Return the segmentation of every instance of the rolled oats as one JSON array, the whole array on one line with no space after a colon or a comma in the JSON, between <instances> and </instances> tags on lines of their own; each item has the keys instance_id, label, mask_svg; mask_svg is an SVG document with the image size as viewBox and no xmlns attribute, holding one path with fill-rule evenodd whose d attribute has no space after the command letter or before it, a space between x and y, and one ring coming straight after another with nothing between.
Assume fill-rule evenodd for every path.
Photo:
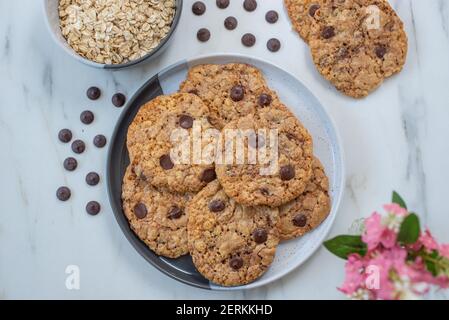
<instances>
[{"instance_id":1,"label":"rolled oats","mask_svg":"<svg viewBox=\"0 0 449 320\"><path fill-rule=\"evenodd\" d=\"M59 9L60 25L62 34L72 48L80 55L90 60L104 64L117 64L124 63L141 58L159 45L159 44L169 33L175 12L175 0L59 0Z\"/></svg>"}]
</instances>

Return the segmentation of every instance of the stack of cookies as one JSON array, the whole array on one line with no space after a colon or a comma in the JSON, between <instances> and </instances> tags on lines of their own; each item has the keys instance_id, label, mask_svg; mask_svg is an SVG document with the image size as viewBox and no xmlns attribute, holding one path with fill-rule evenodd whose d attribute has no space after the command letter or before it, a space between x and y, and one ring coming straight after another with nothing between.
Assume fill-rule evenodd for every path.
<instances>
[{"instance_id":1,"label":"stack of cookies","mask_svg":"<svg viewBox=\"0 0 449 320\"><path fill-rule=\"evenodd\" d=\"M254 281L266 271L273 261L279 242L302 236L317 227L330 213L329 183L321 163L313 154L313 144L310 134L268 86L261 72L253 66L233 63L224 65L202 65L192 68L177 94L158 97L141 107L128 130L127 143L130 160L123 182L122 196L124 212L134 233L157 254L173 259L189 253L198 271L212 282L226 286L236 286ZM267 162L253 162L246 156L238 161L228 162L223 160L227 143L225 139L226 132L254 132L245 138L242 152L247 156L251 150L266 150L270 154L277 154L269 163L270 170L267 174ZM202 154L210 154L209 161L195 159L195 152L184 154L187 149L195 150L195 145ZM175 144L172 132L184 132L182 148ZM238 158L238 148L233 147L230 154L234 160ZM276 132L276 136L265 134L269 130ZM207 132L218 132L218 136L205 134Z\"/></svg>"},{"instance_id":2,"label":"stack of cookies","mask_svg":"<svg viewBox=\"0 0 449 320\"><path fill-rule=\"evenodd\" d=\"M387 78L400 71L405 63L407 52L407 37L401 20L386 0L284 0L290 18L294 27L304 41L309 45L314 63L321 74L339 90L350 97L361 98L366 96L375 89Z\"/></svg>"}]
</instances>

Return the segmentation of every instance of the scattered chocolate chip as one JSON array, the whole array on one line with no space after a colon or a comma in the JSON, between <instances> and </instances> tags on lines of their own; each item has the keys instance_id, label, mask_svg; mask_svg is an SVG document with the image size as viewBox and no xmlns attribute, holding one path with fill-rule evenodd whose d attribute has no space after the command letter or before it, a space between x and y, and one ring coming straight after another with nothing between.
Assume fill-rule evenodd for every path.
<instances>
[{"instance_id":1,"label":"scattered chocolate chip","mask_svg":"<svg viewBox=\"0 0 449 320\"><path fill-rule=\"evenodd\" d=\"M73 152L79 154L83 153L85 150L85 143L81 140L75 140L74 142L73 140L71 147Z\"/></svg>"},{"instance_id":2,"label":"scattered chocolate chip","mask_svg":"<svg viewBox=\"0 0 449 320\"><path fill-rule=\"evenodd\" d=\"M270 105L272 101L272 98L270 94L268 94L262 93L258 98L258 105L262 107L265 107Z\"/></svg>"},{"instance_id":3,"label":"scattered chocolate chip","mask_svg":"<svg viewBox=\"0 0 449 320\"><path fill-rule=\"evenodd\" d=\"M174 167L174 163L172 161L170 157L171 156L167 154L162 156L161 156L159 160L160 164L161 167L165 170L169 170L173 168Z\"/></svg>"},{"instance_id":4,"label":"scattered chocolate chip","mask_svg":"<svg viewBox=\"0 0 449 320\"><path fill-rule=\"evenodd\" d=\"M233 101L236 102L243 100L245 92L244 87L241 85L235 85L235 86L231 88L230 96Z\"/></svg>"},{"instance_id":5,"label":"scattered chocolate chip","mask_svg":"<svg viewBox=\"0 0 449 320\"><path fill-rule=\"evenodd\" d=\"M254 241L259 244L262 243L264 243L267 239L268 235L266 230L262 228L258 228L254 230L253 235Z\"/></svg>"},{"instance_id":6,"label":"scattered chocolate chip","mask_svg":"<svg viewBox=\"0 0 449 320\"><path fill-rule=\"evenodd\" d=\"M202 28L198 30L197 35L197 39L202 42L207 42L210 38L210 32L209 30L205 28Z\"/></svg>"},{"instance_id":7,"label":"scattered chocolate chip","mask_svg":"<svg viewBox=\"0 0 449 320\"><path fill-rule=\"evenodd\" d=\"M201 181L204 182L208 183L216 179L216 173L214 168L208 168L203 171L200 178Z\"/></svg>"},{"instance_id":8,"label":"scattered chocolate chip","mask_svg":"<svg viewBox=\"0 0 449 320\"><path fill-rule=\"evenodd\" d=\"M86 208L86 212L91 215L96 215L100 212L101 208L100 204L96 201L91 201L87 203Z\"/></svg>"},{"instance_id":9,"label":"scattered chocolate chip","mask_svg":"<svg viewBox=\"0 0 449 320\"><path fill-rule=\"evenodd\" d=\"M387 52L387 48L386 47L381 45L382 46L377 46L375 49L376 56L381 59L384 57Z\"/></svg>"},{"instance_id":10,"label":"scattered chocolate chip","mask_svg":"<svg viewBox=\"0 0 449 320\"><path fill-rule=\"evenodd\" d=\"M227 30L233 30L237 27L238 23L237 19L231 15L224 20L224 25Z\"/></svg>"},{"instance_id":11,"label":"scattered chocolate chip","mask_svg":"<svg viewBox=\"0 0 449 320\"><path fill-rule=\"evenodd\" d=\"M200 92L196 89L192 89L187 92L191 94L198 95L199 93Z\"/></svg>"},{"instance_id":12,"label":"scattered chocolate chip","mask_svg":"<svg viewBox=\"0 0 449 320\"><path fill-rule=\"evenodd\" d=\"M183 210L177 206L175 205L169 209L167 217L170 219L178 219L182 216L183 212Z\"/></svg>"},{"instance_id":13,"label":"scattered chocolate chip","mask_svg":"<svg viewBox=\"0 0 449 320\"><path fill-rule=\"evenodd\" d=\"M193 3L192 7L192 11L194 14L199 16L203 14L206 10L206 5L201 1L197 1Z\"/></svg>"},{"instance_id":14,"label":"scattered chocolate chip","mask_svg":"<svg viewBox=\"0 0 449 320\"><path fill-rule=\"evenodd\" d=\"M192 128L193 124L194 121L192 117L188 115L181 115L179 120L179 124L182 128L187 129L188 129Z\"/></svg>"},{"instance_id":15,"label":"scattered chocolate chip","mask_svg":"<svg viewBox=\"0 0 449 320\"><path fill-rule=\"evenodd\" d=\"M255 36L254 35L250 33L247 33L243 35L241 41L243 45L247 47L251 47L255 44L256 40Z\"/></svg>"},{"instance_id":16,"label":"scattered chocolate chip","mask_svg":"<svg viewBox=\"0 0 449 320\"><path fill-rule=\"evenodd\" d=\"M210 211L215 212L220 212L224 210L225 208L225 203L221 200L212 200L209 204L208 206Z\"/></svg>"},{"instance_id":17,"label":"scattered chocolate chip","mask_svg":"<svg viewBox=\"0 0 449 320\"><path fill-rule=\"evenodd\" d=\"M290 165L287 165L280 168L280 177L282 180L287 181L293 179L295 176L295 171L294 167Z\"/></svg>"},{"instance_id":18,"label":"scattered chocolate chip","mask_svg":"<svg viewBox=\"0 0 449 320\"><path fill-rule=\"evenodd\" d=\"M117 93L113 95L111 100L113 105L118 108L123 107L126 102L126 96L124 94L120 93Z\"/></svg>"},{"instance_id":19,"label":"scattered chocolate chip","mask_svg":"<svg viewBox=\"0 0 449 320\"><path fill-rule=\"evenodd\" d=\"M74 171L77 167L77 161L76 159L72 157L69 157L65 159L63 163L64 168L68 171Z\"/></svg>"},{"instance_id":20,"label":"scattered chocolate chip","mask_svg":"<svg viewBox=\"0 0 449 320\"><path fill-rule=\"evenodd\" d=\"M142 219L146 217L147 213L148 213L147 208L145 204L140 202L134 206L134 210L133 211L135 215L138 219Z\"/></svg>"},{"instance_id":21,"label":"scattered chocolate chip","mask_svg":"<svg viewBox=\"0 0 449 320\"><path fill-rule=\"evenodd\" d=\"M56 194L57 198L61 201L67 201L71 196L71 192L69 188L64 186L58 188Z\"/></svg>"},{"instance_id":22,"label":"scattered chocolate chip","mask_svg":"<svg viewBox=\"0 0 449 320\"><path fill-rule=\"evenodd\" d=\"M91 172L87 174L85 180L88 185L93 186L97 185L98 184L100 180L100 176L95 172Z\"/></svg>"},{"instance_id":23,"label":"scattered chocolate chip","mask_svg":"<svg viewBox=\"0 0 449 320\"><path fill-rule=\"evenodd\" d=\"M265 145L265 139L262 135L253 133L248 139L248 144L251 148L255 149L264 147Z\"/></svg>"},{"instance_id":24,"label":"scattered chocolate chip","mask_svg":"<svg viewBox=\"0 0 449 320\"><path fill-rule=\"evenodd\" d=\"M246 11L250 12L254 11L257 7L257 3L256 0L245 0L243 4L243 6Z\"/></svg>"},{"instance_id":25,"label":"scattered chocolate chip","mask_svg":"<svg viewBox=\"0 0 449 320\"><path fill-rule=\"evenodd\" d=\"M272 52L276 52L280 50L281 46L281 44L279 40L275 38L272 38L268 40L267 45L267 49Z\"/></svg>"},{"instance_id":26,"label":"scattered chocolate chip","mask_svg":"<svg viewBox=\"0 0 449 320\"><path fill-rule=\"evenodd\" d=\"M94 120L94 115L91 111L87 110L85 111L83 111L80 115L80 120L82 123L87 125L92 123Z\"/></svg>"},{"instance_id":27,"label":"scattered chocolate chip","mask_svg":"<svg viewBox=\"0 0 449 320\"><path fill-rule=\"evenodd\" d=\"M105 136L101 134L97 135L96 135L93 140L93 143L96 147L101 148L105 146L107 142L107 140Z\"/></svg>"},{"instance_id":28,"label":"scattered chocolate chip","mask_svg":"<svg viewBox=\"0 0 449 320\"><path fill-rule=\"evenodd\" d=\"M59 131L58 136L59 140L64 143L67 143L71 141L72 137L72 132L68 129L63 129Z\"/></svg>"},{"instance_id":29,"label":"scattered chocolate chip","mask_svg":"<svg viewBox=\"0 0 449 320\"><path fill-rule=\"evenodd\" d=\"M240 257L236 256L231 258L229 264L232 269L236 270L240 269L243 265L243 259Z\"/></svg>"},{"instance_id":30,"label":"scattered chocolate chip","mask_svg":"<svg viewBox=\"0 0 449 320\"><path fill-rule=\"evenodd\" d=\"M271 195L270 194L269 190L266 188L260 188L259 191L260 191L262 195L267 196Z\"/></svg>"},{"instance_id":31,"label":"scattered chocolate chip","mask_svg":"<svg viewBox=\"0 0 449 320\"><path fill-rule=\"evenodd\" d=\"M100 98L101 94L101 90L97 87L90 87L87 91L87 97L91 100L96 100Z\"/></svg>"},{"instance_id":32,"label":"scattered chocolate chip","mask_svg":"<svg viewBox=\"0 0 449 320\"><path fill-rule=\"evenodd\" d=\"M223 9L227 8L229 5L230 1L228 0L216 0L216 4L218 8Z\"/></svg>"},{"instance_id":33,"label":"scattered chocolate chip","mask_svg":"<svg viewBox=\"0 0 449 320\"><path fill-rule=\"evenodd\" d=\"M298 227L302 227L306 226L307 221L307 217L303 214L299 214L295 216L292 221L293 224Z\"/></svg>"},{"instance_id":34,"label":"scattered chocolate chip","mask_svg":"<svg viewBox=\"0 0 449 320\"><path fill-rule=\"evenodd\" d=\"M325 26L327 27L324 27L321 33L322 37L325 39L329 39L335 36L335 31L334 27L330 26Z\"/></svg>"},{"instance_id":35,"label":"scattered chocolate chip","mask_svg":"<svg viewBox=\"0 0 449 320\"><path fill-rule=\"evenodd\" d=\"M312 4L309 8L309 15L312 17L314 17L317 10L320 9L320 5L316 4Z\"/></svg>"},{"instance_id":36,"label":"scattered chocolate chip","mask_svg":"<svg viewBox=\"0 0 449 320\"><path fill-rule=\"evenodd\" d=\"M272 10L271 10L266 13L265 18L267 22L273 24L277 22L279 17L278 13L276 11Z\"/></svg>"}]
</instances>

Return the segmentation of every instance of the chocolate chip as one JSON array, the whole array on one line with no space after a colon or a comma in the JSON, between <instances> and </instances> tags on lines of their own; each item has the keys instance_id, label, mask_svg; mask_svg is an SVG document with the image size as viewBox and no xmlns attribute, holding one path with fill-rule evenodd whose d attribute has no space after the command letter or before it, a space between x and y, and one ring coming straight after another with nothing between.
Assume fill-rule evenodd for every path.
<instances>
[{"instance_id":1,"label":"chocolate chip","mask_svg":"<svg viewBox=\"0 0 449 320\"><path fill-rule=\"evenodd\" d=\"M322 37L325 39L329 39L335 36L335 30L333 26L327 26L325 27L324 27L321 33Z\"/></svg>"},{"instance_id":2,"label":"chocolate chip","mask_svg":"<svg viewBox=\"0 0 449 320\"><path fill-rule=\"evenodd\" d=\"M77 161L76 159L72 157L69 157L65 159L63 163L64 168L68 171L74 171L77 167Z\"/></svg>"},{"instance_id":3,"label":"chocolate chip","mask_svg":"<svg viewBox=\"0 0 449 320\"><path fill-rule=\"evenodd\" d=\"M100 98L101 94L101 90L97 87L90 87L87 91L87 97L91 100L96 100Z\"/></svg>"},{"instance_id":4,"label":"chocolate chip","mask_svg":"<svg viewBox=\"0 0 449 320\"><path fill-rule=\"evenodd\" d=\"M256 40L255 36L254 35L250 33L247 33L243 35L241 41L243 45L247 47L251 47L255 44Z\"/></svg>"},{"instance_id":5,"label":"chocolate chip","mask_svg":"<svg viewBox=\"0 0 449 320\"><path fill-rule=\"evenodd\" d=\"M317 10L320 9L320 5L316 4L312 4L309 8L309 15L312 17L314 17Z\"/></svg>"},{"instance_id":6,"label":"chocolate chip","mask_svg":"<svg viewBox=\"0 0 449 320\"><path fill-rule=\"evenodd\" d=\"M192 117L188 115L181 115L179 120L179 124L182 128L187 129L188 129L192 128L193 124L193 120L194 121Z\"/></svg>"},{"instance_id":7,"label":"chocolate chip","mask_svg":"<svg viewBox=\"0 0 449 320\"><path fill-rule=\"evenodd\" d=\"M266 13L265 18L267 22L273 24L277 22L279 17L278 13L276 11L272 10L271 10Z\"/></svg>"},{"instance_id":8,"label":"chocolate chip","mask_svg":"<svg viewBox=\"0 0 449 320\"><path fill-rule=\"evenodd\" d=\"M250 12L254 11L257 7L257 3L256 0L245 0L243 4L243 6L246 11Z\"/></svg>"},{"instance_id":9,"label":"chocolate chip","mask_svg":"<svg viewBox=\"0 0 449 320\"><path fill-rule=\"evenodd\" d=\"M80 121L84 124L91 124L94 120L94 115L91 111L87 110L85 111L83 111L80 115Z\"/></svg>"},{"instance_id":10,"label":"chocolate chip","mask_svg":"<svg viewBox=\"0 0 449 320\"><path fill-rule=\"evenodd\" d=\"M99 175L95 172L89 172L86 176L85 180L88 185L93 186L97 185L99 183L100 179Z\"/></svg>"},{"instance_id":11,"label":"chocolate chip","mask_svg":"<svg viewBox=\"0 0 449 320\"><path fill-rule=\"evenodd\" d=\"M243 100L245 92L244 87L240 85L235 85L235 86L231 88L230 96L233 101L236 102Z\"/></svg>"},{"instance_id":12,"label":"chocolate chip","mask_svg":"<svg viewBox=\"0 0 449 320\"><path fill-rule=\"evenodd\" d=\"M118 108L123 106L126 102L126 96L124 94L120 93L117 93L113 95L111 100L113 105Z\"/></svg>"},{"instance_id":13,"label":"chocolate chip","mask_svg":"<svg viewBox=\"0 0 449 320\"><path fill-rule=\"evenodd\" d=\"M210 32L209 30L205 28L202 28L198 30L197 35L197 39L202 42L207 42L210 38Z\"/></svg>"},{"instance_id":14,"label":"chocolate chip","mask_svg":"<svg viewBox=\"0 0 449 320\"><path fill-rule=\"evenodd\" d=\"M83 153L85 150L85 143L81 140L74 140L71 146L73 152L79 154Z\"/></svg>"},{"instance_id":15,"label":"chocolate chip","mask_svg":"<svg viewBox=\"0 0 449 320\"><path fill-rule=\"evenodd\" d=\"M146 217L147 213L148 213L147 208L145 204L140 202L134 206L134 211L133 209L134 214L138 219L142 219Z\"/></svg>"},{"instance_id":16,"label":"chocolate chip","mask_svg":"<svg viewBox=\"0 0 449 320\"><path fill-rule=\"evenodd\" d=\"M240 269L243 265L243 259L240 257L236 256L231 258L229 264L232 269L236 270Z\"/></svg>"},{"instance_id":17,"label":"chocolate chip","mask_svg":"<svg viewBox=\"0 0 449 320\"><path fill-rule=\"evenodd\" d=\"M192 89L188 91L188 93L196 95L199 95L199 91L196 89Z\"/></svg>"},{"instance_id":18,"label":"chocolate chip","mask_svg":"<svg viewBox=\"0 0 449 320\"><path fill-rule=\"evenodd\" d=\"M87 203L86 208L86 212L91 215L96 215L100 212L101 208L100 204L96 201L91 201Z\"/></svg>"},{"instance_id":19,"label":"chocolate chip","mask_svg":"<svg viewBox=\"0 0 449 320\"><path fill-rule=\"evenodd\" d=\"M293 179L295 176L295 171L294 167L290 165L287 165L280 168L280 177L282 180L287 181Z\"/></svg>"},{"instance_id":20,"label":"chocolate chip","mask_svg":"<svg viewBox=\"0 0 449 320\"><path fill-rule=\"evenodd\" d=\"M295 216L292 221L293 224L298 227L302 227L306 226L307 221L307 217L303 214L299 214Z\"/></svg>"},{"instance_id":21,"label":"chocolate chip","mask_svg":"<svg viewBox=\"0 0 449 320\"><path fill-rule=\"evenodd\" d=\"M61 201L67 201L71 196L71 192L69 188L64 186L58 188L56 194L57 198Z\"/></svg>"},{"instance_id":22,"label":"chocolate chip","mask_svg":"<svg viewBox=\"0 0 449 320\"><path fill-rule=\"evenodd\" d=\"M267 196L271 195L270 194L269 190L266 188L260 188L259 191L260 191L262 195Z\"/></svg>"},{"instance_id":23,"label":"chocolate chip","mask_svg":"<svg viewBox=\"0 0 449 320\"><path fill-rule=\"evenodd\" d=\"M169 170L173 168L174 167L174 163L172 161L170 157L170 155L164 155L159 158L160 165L164 170Z\"/></svg>"},{"instance_id":24,"label":"chocolate chip","mask_svg":"<svg viewBox=\"0 0 449 320\"><path fill-rule=\"evenodd\" d=\"M387 48L384 46L377 46L375 49L376 56L381 59L384 57L387 52Z\"/></svg>"},{"instance_id":25,"label":"chocolate chip","mask_svg":"<svg viewBox=\"0 0 449 320\"><path fill-rule=\"evenodd\" d=\"M250 136L248 139L248 143L250 147L254 149L259 148L261 148L265 146L265 139L262 135L253 133Z\"/></svg>"},{"instance_id":26,"label":"chocolate chip","mask_svg":"<svg viewBox=\"0 0 449 320\"><path fill-rule=\"evenodd\" d=\"M275 38L272 38L268 40L267 45L267 49L272 52L276 52L280 50L281 46L281 44L279 40Z\"/></svg>"},{"instance_id":27,"label":"chocolate chip","mask_svg":"<svg viewBox=\"0 0 449 320\"><path fill-rule=\"evenodd\" d=\"M93 140L93 143L96 147L101 148L105 146L107 142L107 140L105 136L101 134L97 135L96 135Z\"/></svg>"},{"instance_id":28,"label":"chocolate chip","mask_svg":"<svg viewBox=\"0 0 449 320\"><path fill-rule=\"evenodd\" d=\"M67 143L71 141L72 137L72 132L68 129L63 129L59 131L58 136L59 140L64 143Z\"/></svg>"},{"instance_id":29,"label":"chocolate chip","mask_svg":"<svg viewBox=\"0 0 449 320\"><path fill-rule=\"evenodd\" d=\"M182 216L183 212L183 210L177 206L175 205L169 209L167 217L170 219L178 219Z\"/></svg>"},{"instance_id":30,"label":"chocolate chip","mask_svg":"<svg viewBox=\"0 0 449 320\"><path fill-rule=\"evenodd\" d=\"M256 228L253 233L253 237L255 242L261 244L259 243L264 243L267 239L268 235L266 230L262 228Z\"/></svg>"},{"instance_id":31,"label":"chocolate chip","mask_svg":"<svg viewBox=\"0 0 449 320\"><path fill-rule=\"evenodd\" d=\"M230 1L228 0L216 0L216 4L218 8L223 9L227 8L229 5Z\"/></svg>"},{"instance_id":32,"label":"chocolate chip","mask_svg":"<svg viewBox=\"0 0 449 320\"><path fill-rule=\"evenodd\" d=\"M258 97L258 105L262 107L265 107L271 104L272 100L272 99L271 95L263 93Z\"/></svg>"},{"instance_id":33,"label":"chocolate chip","mask_svg":"<svg viewBox=\"0 0 449 320\"><path fill-rule=\"evenodd\" d=\"M192 12L196 15L200 16L201 15L206 11L206 7L204 3L200 1L197 1L193 3L192 8Z\"/></svg>"},{"instance_id":34,"label":"chocolate chip","mask_svg":"<svg viewBox=\"0 0 449 320\"><path fill-rule=\"evenodd\" d=\"M216 173L214 168L208 168L203 171L200 178L201 181L204 182L208 183L216 179Z\"/></svg>"},{"instance_id":35,"label":"chocolate chip","mask_svg":"<svg viewBox=\"0 0 449 320\"><path fill-rule=\"evenodd\" d=\"M233 30L237 27L238 23L237 19L235 17L231 16L229 17L227 17L224 21L224 25L227 30Z\"/></svg>"},{"instance_id":36,"label":"chocolate chip","mask_svg":"<svg viewBox=\"0 0 449 320\"><path fill-rule=\"evenodd\" d=\"M209 204L208 206L210 211L215 212L220 212L224 210L225 208L225 203L221 200L212 200Z\"/></svg>"}]
</instances>

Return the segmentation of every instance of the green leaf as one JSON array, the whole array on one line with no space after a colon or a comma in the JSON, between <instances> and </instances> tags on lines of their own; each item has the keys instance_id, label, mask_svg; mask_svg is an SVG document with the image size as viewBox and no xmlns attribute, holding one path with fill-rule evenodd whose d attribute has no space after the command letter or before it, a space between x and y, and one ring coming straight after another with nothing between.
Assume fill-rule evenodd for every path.
<instances>
[{"instance_id":1,"label":"green leaf","mask_svg":"<svg viewBox=\"0 0 449 320\"><path fill-rule=\"evenodd\" d=\"M366 255L367 248L366 244L362 241L361 236L347 235L341 235L329 240L324 242L324 246L332 253L337 256L343 259L347 259L350 254L356 253L362 256Z\"/></svg>"},{"instance_id":2,"label":"green leaf","mask_svg":"<svg viewBox=\"0 0 449 320\"><path fill-rule=\"evenodd\" d=\"M411 244L415 243L418 239L420 234L420 225L418 216L414 213L411 213L407 216L406 216L401 225L400 230L398 236L398 241L404 244Z\"/></svg>"},{"instance_id":3,"label":"green leaf","mask_svg":"<svg viewBox=\"0 0 449 320\"><path fill-rule=\"evenodd\" d=\"M395 191L393 191L392 198L392 203L396 203L397 204L401 207L405 209L407 209L407 206L405 202L401 196Z\"/></svg>"}]
</instances>

